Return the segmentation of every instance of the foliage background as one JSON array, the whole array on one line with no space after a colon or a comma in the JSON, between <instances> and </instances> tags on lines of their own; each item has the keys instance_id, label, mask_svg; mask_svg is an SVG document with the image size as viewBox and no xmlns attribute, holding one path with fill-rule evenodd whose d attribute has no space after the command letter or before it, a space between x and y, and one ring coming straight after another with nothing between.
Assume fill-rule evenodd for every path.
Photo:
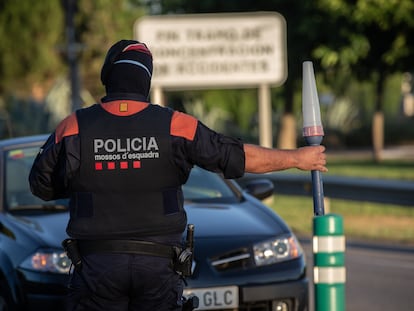
<instances>
[{"instance_id":1,"label":"foliage background","mask_svg":"<svg viewBox=\"0 0 414 311\"><path fill-rule=\"evenodd\" d=\"M312 60L314 64L326 136L323 142L331 148L358 148L372 145L373 117L377 111L385 115L383 141L387 144L414 143L413 115L402 114L403 96L412 95L412 80L407 73L413 72L414 2L410 0L267 0L244 1L230 0L225 1L207 0L202 1L182 0L95 0L88 1L58 0L27 1L2 0L0 4L0 137L14 136L52 131L56 123L71 111L70 90L68 83L69 68L67 64L67 22L64 9L71 3L76 3L75 22L76 47L79 63L79 78L82 89L81 97L84 105L89 105L99 100L104 91L99 80L100 69L105 53L111 44L120 39L133 37L132 29L135 21L144 15L157 14L274 11L281 13L288 22L288 79L282 87L272 89L274 141L283 148L286 116L294 120L294 144L302 144L301 131L301 65L304 60ZM174 108L185 110L194 114L210 126L231 135L236 135L250 142L258 142L257 89L234 89L171 92L167 94L167 103ZM402 95L401 88L404 76L409 91Z\"/></svg>"}]
</instances>

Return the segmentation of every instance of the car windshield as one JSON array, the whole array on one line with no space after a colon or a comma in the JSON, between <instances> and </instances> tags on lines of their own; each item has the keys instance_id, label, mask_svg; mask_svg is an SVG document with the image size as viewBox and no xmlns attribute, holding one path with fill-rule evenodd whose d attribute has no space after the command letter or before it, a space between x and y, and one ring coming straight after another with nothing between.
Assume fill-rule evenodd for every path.
<instances>
[{"instance_id":1,"label":"car windshield","mask_svg":"<svg viewBox=\"0 0 414 311\"><path fill-rule=\"evenodd\" d=\"M4 197L6 206L9 211L26 211L28 210L59 211L67 209L67 200L51 201L46 202L32 195L29 185L28 178L33 161L39 150L39 147L26 147L24 148L19 148L6 151L5 158L5 193Z\"/></svg>"},{"instance_id":2,"label":"car windshield","mask_svg":"<svg viewBox=\"0 0 414 311\"><path fill-rule=\"evenodd\" d=\"M189 201L198 202L216 202L231 203L239 201L239 197L236 193L219 175L202 169L198 167L194 167L187 182L183 187L183 191L185 200Z\"/></svg>"},{"instance_id":3,"label":"car windshield","mask_svg":"<svg viewBox=\"0 0 414 311\"><path fill-rule=\"evenodd\" d=\"M6 151L5 158L5 204L9 211L25 211L29 210L54 211L67 210L67 200L44 201L32 195L29 187L28 178L33 161L38 152L39 147L25 147ZM232 203L238 201L239 197L236 191L230 186L217 174L209 172L198 167L194 167L187 182L183 187L184 197L186 201L197 202L213 202Z\"/></svg>"}]
</instances>

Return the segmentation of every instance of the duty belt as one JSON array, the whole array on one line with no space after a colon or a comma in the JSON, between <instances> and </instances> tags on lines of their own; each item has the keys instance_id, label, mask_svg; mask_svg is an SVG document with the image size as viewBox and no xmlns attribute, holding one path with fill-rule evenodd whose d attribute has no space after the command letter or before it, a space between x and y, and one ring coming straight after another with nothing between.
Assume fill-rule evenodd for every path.
<instances>
[{"instance_id":1,"label":"duty belt","mask_svg":"<svg viewBox=\"0 0 414 311\"><path fill-rule=\"evenodd\" d=\"M166 245L152 242L148 241L130 240L77 240L80 253L84 255L95 253L123 253L138 254L162 257L170 258L174 258L176 254L173 246Z\"/></svg>"}]
</instances>

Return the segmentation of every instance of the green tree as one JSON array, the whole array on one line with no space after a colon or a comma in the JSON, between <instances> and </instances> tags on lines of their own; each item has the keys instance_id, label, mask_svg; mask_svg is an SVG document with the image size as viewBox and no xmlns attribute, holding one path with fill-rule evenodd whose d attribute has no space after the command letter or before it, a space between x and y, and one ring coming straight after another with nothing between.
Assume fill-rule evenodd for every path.
<instances>
[{"instance_id":1,"label":"green tree","mask_svg":"<svg viewBox=\"0 0 414 311\"><path fill-rule=\"evenodd\" d=\"M28 0L17 1L11 0L2 0L0 6L0 94L13 92L28 95L31 90L31 86L35 83L41 84L45 83L58 71L62 70L62 61L59 55L58 50L64 41L63 32L63 16L59 1L53 0L32 1Z\"/></svg>"},{"instance_id":2,"label":"green tree","mask_svg":"<svg viewBox=\"0 0 414 311\"><path fill-rule=\"evenodd\" d=\"M0 122L6 122L9 134L17 135L23 133L30 134L30 130L37 131L32 127L22 124L27 121L23 115L29 110L25 108L26 103L36 103L35 107L40 110L47 110L56 103L46 104L45 99L52 89L54 98L59 97L60 106L55 109L60 111L59 117L67 109L61 107L71 107L67 90L68 82L64 82L65 88L57 90L57 85L61 85L62 77L69 77L66 52L68 51L66 34L68 29L65 20L65 11L69 0L44 0L40 1L22 0L1 0L0 6ZM145 13L140 4L133 0L96 0L92 1L76 1L75 23L76 47L79 52L78 57L81 89L90 91L96 101L103 95L103 89L100 80L100 70L106 52L110 45L119 39L128 38L133 38L133 22ZM53 121L56 112L51 111ZM49 111L43 111L47 115ZM26 129L21 131L16 129Z\"/></svg>"},{"instance_id":3,"label":"green tree","mask_svg":"<svg viewBox=\"0 0 414 311\"><path fill-rule=\"evenodd\" d=\"M380 161L384 142L384 116L383 112L385 83L390 75L399 71L409 70L412 65L412 51L414 47L413 37L414 33L414 22L412 18L414 11L414 3L410 0L360 0L353 2L342 0L319 0L318 5L320 10L326 12L336 24L342 26L334 32L332 37L314 50L314 55L321 60L321 65L328 71L335 71L342 75L351 75L362 81L373 81L375 85L375 110L372 123L372 138L374 159Z\"/></svg>"},{"instance_id":4,"label":"green tree","mask_svg":"<svg viewBox=\"0 0 414 311\"><path fill-rule=\"evenodd\" d=\"M80 63L82 82L85 88L89 90L93 96L98 100L103 93L103 88L100 81L100 70L107 50L112 44L121 39L133 39L133 26L136 20L144 15L145 11L140 4L133 0L96 0L94 1L78 1L78 13L76 18L77 32L78 39L82 46L82 51L80 57Z\"/></svg>"},{"instance_id":5,"label":"green tree","mask_svg":"<svg viewBox=\"0 0 414 311\"><path fill-rule=\"evenodd\" d=\"M64 38L63 33L63 14L58 1L54 0L35 1L25 0L20 1L4 0L0 2L0 117L1 137L7 136L40 133L45 131L48 115L45 109L43 98L48 87L53 81L53 77L63 69L63 62L58 50L63 47Z\"/></svg>"}]
</instances>

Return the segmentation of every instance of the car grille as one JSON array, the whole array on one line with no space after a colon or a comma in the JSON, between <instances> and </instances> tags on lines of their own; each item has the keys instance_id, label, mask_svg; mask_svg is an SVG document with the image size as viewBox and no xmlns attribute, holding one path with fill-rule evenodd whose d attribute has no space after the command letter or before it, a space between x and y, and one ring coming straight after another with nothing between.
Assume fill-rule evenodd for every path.
<instances>
[{"instance_id":1,"label":"car grille","mask_svg":"<svg viewBox=\"0 0 414 311\"><path fill-rule=\"evenodd\" d=\"M237 250L231 252L220 255L211 259L211 264L216 270L221 272L224 271L229 271L235 269L245 269L252 266L252 261L250 252L245 248Z\"/></svg>"},{"instance_id":2,"label":"car grille","mask_svg":"<svg viewBox=\"0 0 414 311\"><path fill-rule=\"evenodd\" d=\"M218 272L235 272L248 269L255 267L253 255L248 248L241 248L225 253L223 253L218 256L212 257L210 259L211 266ZM272 300L262 301L244 302L240 301L239 307L236 309L220 309L214 311L286 311L290 311L297 310L297 308L291 299L285 299L281 300ZM281 304L284 307L277 307Z\"/></svg>"}]
</instances>

